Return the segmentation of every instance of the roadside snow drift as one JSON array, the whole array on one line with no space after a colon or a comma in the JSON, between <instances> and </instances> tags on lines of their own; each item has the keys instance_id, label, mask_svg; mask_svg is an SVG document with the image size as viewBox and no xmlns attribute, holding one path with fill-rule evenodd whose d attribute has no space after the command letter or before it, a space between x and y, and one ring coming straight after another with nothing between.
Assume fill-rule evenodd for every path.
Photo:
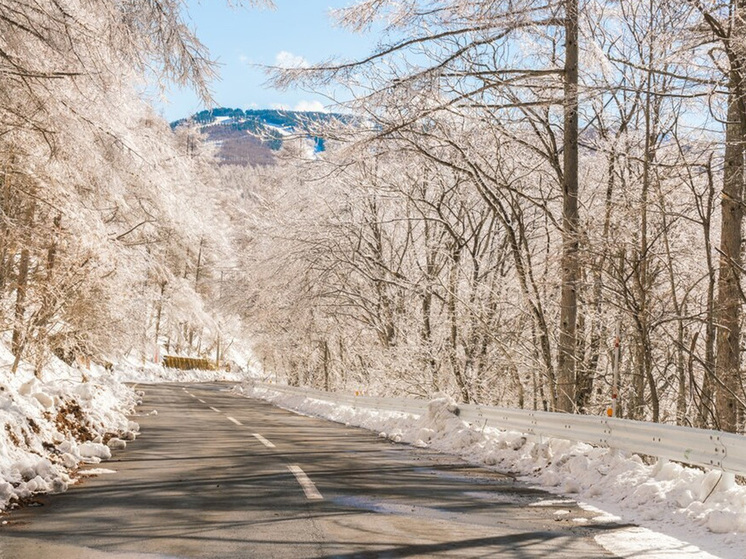
<instances>
[{"instance_id":1,"label":"roadside snow drift","mask_svg":"<svg viewBox=\"0 0 746 559\"><path fill-rule=\"evenodd\" d=\"M111 448L122 448L138 434L139 426L126 417L133 412L137 398L137 393L114 379L111 373L100 367L94 366L89 370L81 371L56 360L44 369L40 379L35 377L30 366L22 362L16 374L10 373L13 355L0 343L0 366L3 372L0 382L0 511L15 503L29 500L37 493L54 493L64 491L75 481L77 468L82 464L98 463L111 457Z\"/></svg>"}]
</instances>

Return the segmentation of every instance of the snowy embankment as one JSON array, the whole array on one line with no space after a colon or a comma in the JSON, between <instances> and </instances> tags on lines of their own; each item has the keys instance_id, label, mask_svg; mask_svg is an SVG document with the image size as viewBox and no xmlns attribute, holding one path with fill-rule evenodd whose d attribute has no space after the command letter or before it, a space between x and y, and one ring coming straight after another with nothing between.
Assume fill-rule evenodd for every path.
<instances>
[{"instance_id":1,"label":"snowy embankment","mask_svg":"<svg viewBox=\"0 0 746 559\"><path fill-rule=\"evenodd\" d=\"M652 558L743 558L746 547L746 486L727 484L717 471L706 472L672 463L648 465L638 456L559 439L531 440L520 433L489 429L473 429L455 415L457 405L452 400L441 398L430 403L427 414L421 417L342 406L305 397L282 394L247 383L235 389L247 396L265 399L285 408L374 431L386 438L461 456L471 462L513 474L534 486L575 499L584 507L598 512L595 523L633 523L640 526L605 532L596 538L600 544L621 557Z\"/></svg>"},{"instance_id":2,"label":"snowy embankment","mask_svg":"<svg viewBox=\"0 0 746 559\"><path fill-rule=\"evenodd\" d=\"M56 359L44 368L40 378L36 378L31 365L21 362L16 374L10 372L14 357L0 342L0 367L3 372L0 381L0 512L16 503L30 500L35 494L64 492L78 477L77 470L83 464L94 464L110 458L112 450L124 448L128 442L136 437L139 427L126 416L132 413L137 402L137 393L123 384L102 367L92 365L90 370L73 368Z\"/></svg>"}]
</instances>

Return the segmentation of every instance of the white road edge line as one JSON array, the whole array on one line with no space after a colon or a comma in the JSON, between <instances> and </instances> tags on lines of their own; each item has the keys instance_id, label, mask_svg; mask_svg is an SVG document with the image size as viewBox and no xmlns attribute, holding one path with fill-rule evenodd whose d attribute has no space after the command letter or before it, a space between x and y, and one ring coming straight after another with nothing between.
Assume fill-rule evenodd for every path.
<instances>
[{"instance_id":1,"label":"white road edge line","mask_svg":"<svg viewBox=\"0 0 746 559\"><path fill-rule=\"evenodd\" d=\"M226 416L228 420L229 420L235 424L241 426L242 424L241 422L230 416Z\"/></svg>"},{"instance_id":2,"label":"white road edge line","mask_svg":"<svg viewBox=\"0 0 746 559\"><path fill-rule=\"evenodd\" d=\"M213 408L215 407L210 406L210 409L217 413L221 413L219 409Z\"/></svg>"},{"instance_id":3,"label":"white road edge line","mask_svg":"<svg viewBox=\"0 0 746 559\"><path fill-rule=\"evenodd\" d=\"M289 471L294 474L295 478L301 486L308 500L323 500L324 498L317 489L315 485L308 477L298 465L287 465Z\"/></svg>"},{"instance_id":4,"label":"white road edge line","mask_svg":"<svg viewBox=\"0 0 746 559\"><path fill-rule=\"evenodd\" d=\"M265 438L260 434L254 433L253 436L258 440L265 446L269 448L276 448L274 444Z\"/></svg>"}]
</instances>

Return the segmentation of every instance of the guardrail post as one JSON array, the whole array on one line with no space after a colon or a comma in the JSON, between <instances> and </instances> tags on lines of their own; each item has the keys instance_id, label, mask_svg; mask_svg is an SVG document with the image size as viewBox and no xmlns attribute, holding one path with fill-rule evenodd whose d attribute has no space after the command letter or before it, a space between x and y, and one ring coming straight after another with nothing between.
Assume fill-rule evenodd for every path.
<instances>
[{"instance_id":1,"label":"guardrail post","mask_svg":"<svg viewBox=\"0 0 746 559\"><path fill-rule=\"evenodd\" d=\"M730 489L736 486L736 477L735 473L729 472L722 472L722 477L719 485L721 490L725 490Z\"/></svg>"},{"instance_id":2,"label":"guardrail post","mask_svg":"<svg viewBox=\"0 0 746 559\"><path fill-rule=\"evenodd\" d=\"M663 467L668 463L669 463L669 460L665 458L658 458L653 469L652 474L653 476L657 476L662 470Z\"/></svg>"}]
</instances>

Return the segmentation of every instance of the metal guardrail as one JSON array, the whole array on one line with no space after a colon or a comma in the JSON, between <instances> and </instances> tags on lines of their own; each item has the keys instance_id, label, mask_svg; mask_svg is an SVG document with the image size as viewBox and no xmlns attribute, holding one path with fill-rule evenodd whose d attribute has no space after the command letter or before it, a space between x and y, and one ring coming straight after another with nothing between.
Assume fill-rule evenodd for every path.
<instances>
[{"instance_id":1,"label":"metal guardrail","mask_svg":"<svg viewBox=\"0 0 746 559\"><path fill-rule=\"evenodd\" d=\"M517 431L532 436L565 439L674 461L696 466L715 469L746 477L746 436L717 431L597 416L580 415L463 404L458 404L459 418L480 428L488 427L503 430ZM385 398L357 396L270 384L255 383L260 387L277 392L348 406L420 416L427 413L428 401L400 398Z\"/></svg>"}]
</instances>

